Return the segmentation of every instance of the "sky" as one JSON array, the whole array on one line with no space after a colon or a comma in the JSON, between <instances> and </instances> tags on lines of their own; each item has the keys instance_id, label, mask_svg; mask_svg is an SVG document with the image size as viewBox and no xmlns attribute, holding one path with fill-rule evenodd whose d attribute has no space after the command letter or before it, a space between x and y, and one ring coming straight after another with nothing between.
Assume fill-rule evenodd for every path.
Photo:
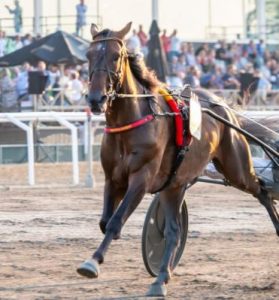
<instances>
[{"instance_id":1,"label":"sky","mask_svg":"<svg viewBox=\"0 0 279 300\"><path fill-rule=\"evenodd\" d=\"M231 27L232 39L236 32L242 33L241 27L243 23L243 0L159 0L159 26L161 30L166 29L170 34L173 29L177 29L179 36L185 39L194 40L201 40L208 36L206 29L211 22L211 26L218 27L215 32L220 32L220 26L227 26ZM152 0L99 0L99 7L102 18L103 27L116 30L121 29L128 21L133 21L133 25L136 30L141 23L144 27L145 31L148 31L151 23L152 17L151 9L152 5ZM44 19L44 23L48 25L48 31L51 32L57 27L57 19L53 16L57 15L57 0L43 0ZM75 9L75 5L80 1L76 0L61 0L62 23L74 23ZM23 9L23 17L26 18L24 32L31 31L31 27L33 14L33 0L19 0ZM97 0L84 0L88 7L88 24L96 21L95 17L97 8ZM2 27L5 21L2 19L10 16L4 6L7 4L13 7L13 0L0 0L0 15ZM74 31L73 24L63 28L67 31ZM89 37L89 24L84 33L85 37ZM209 11L209 3L211 3L211 18Z\"/></svg>"}]
</instances>

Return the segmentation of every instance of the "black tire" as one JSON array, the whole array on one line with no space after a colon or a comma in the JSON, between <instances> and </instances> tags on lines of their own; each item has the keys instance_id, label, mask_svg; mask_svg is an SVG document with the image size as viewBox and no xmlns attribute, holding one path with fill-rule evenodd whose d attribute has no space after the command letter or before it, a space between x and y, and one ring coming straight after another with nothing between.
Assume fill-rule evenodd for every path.
<instances>
[{"instance_id":1,"label":"black tire","mask_svg":"<svg viewBox=\"0 0 279 300\"><path fill-rule=\"evenodd\" d=\"M149 274L154 277L158 275L161 262L165 248L164 229L165 224L165 220L162 208L160 206L159 198L160 196L158 192L155 196L147 212L146 217L144 223L142 235L142 253L144 264ZM175 258L173 266L173 270L177 265L182 255L184 250L187 238L188 230L188 214L186 202L184 200L180 214L180 224L181 228L180 243L177 249Z\"/></svg>"}]
</instances>

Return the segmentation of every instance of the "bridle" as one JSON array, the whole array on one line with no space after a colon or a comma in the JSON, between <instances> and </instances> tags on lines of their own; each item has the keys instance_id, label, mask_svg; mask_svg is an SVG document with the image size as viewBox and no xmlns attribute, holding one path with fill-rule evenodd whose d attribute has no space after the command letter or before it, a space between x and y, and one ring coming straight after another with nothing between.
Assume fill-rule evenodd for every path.
<instances>
[{"instance_id":1,"label":"bridle","mask_svg":"<svg viewBox=\"0 0 279 300\"><path fill-rule=\"evenodd\" d=\"M127 49L122 40L118 38L114 37L105 37L105 38L94 40L91 44L96 44L100 43L105 42L96 61L94 65L89 71L89 82L91 82L93 75L97 72L104 72L108 74L109 82L109 89L105 96L109 98L107 99L113 100L120 89L123 77L122 67L125 59L128 58L128 54ZM119 60L120 58L120 63L118 68L116 71L109 69L106 57L107 46L107 42L116 42L121 45L120 55ZM98 63L99 65L103 62L104 67L98 67Z\"/></svg>"}]
</instances>

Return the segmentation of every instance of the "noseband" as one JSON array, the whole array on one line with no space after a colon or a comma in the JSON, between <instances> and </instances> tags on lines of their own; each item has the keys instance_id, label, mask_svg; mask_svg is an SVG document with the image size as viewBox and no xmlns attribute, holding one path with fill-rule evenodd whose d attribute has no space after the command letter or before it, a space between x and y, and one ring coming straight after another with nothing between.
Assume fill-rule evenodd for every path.
<instances>
[{"instance_id":1,"label":"noseband","mask_svg":"<svg viewBox=\"0 0 279 300\"><path fill-rule=\"evenodd\" d=\"M89 73L89 77L90 83L95 72L104 72L108 74L109 82L109 90L106 96L111 99L116 92L120 90L123 75L122 70L122 66L125 58L129 57L128 56L127 50L125 46L123 41L121 39L114 37L106 37L101 39L93 41L92 44L95 44L105 42L105 46L102 46L100 54L96 62L93 67L90 71ZM109 70L108 64L106 58L107 42L111 42L109 41L119 43L121 47L120 54L120 64L118 70L114 71L110 69ZM96 65L101 62L102 59L104 59L104 68L100 68ZM113 87L115 83L115 88L113 88Z\"/></svg>"}]
</instances>

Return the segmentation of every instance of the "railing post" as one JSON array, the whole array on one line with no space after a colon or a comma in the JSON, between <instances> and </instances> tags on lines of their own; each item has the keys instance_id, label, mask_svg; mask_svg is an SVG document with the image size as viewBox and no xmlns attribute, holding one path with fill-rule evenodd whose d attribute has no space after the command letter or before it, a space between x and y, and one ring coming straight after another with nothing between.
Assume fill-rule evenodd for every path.
<instances>
[{"instance_id":1,"label":"railing post","mask_svg":"<svg viewBox=\"0 0 279 300\"><path fill-rule=\"evenodd\" d=\"M33 185L35 184L35 180L34 161L34 147L33 128L33 121L29 122L29 126L17 119L13 116L9 114L6 114L6 118L12 123L25 131L27 135L28 153L28 179L29 185Z\"/></svg>"}]
</instances>

